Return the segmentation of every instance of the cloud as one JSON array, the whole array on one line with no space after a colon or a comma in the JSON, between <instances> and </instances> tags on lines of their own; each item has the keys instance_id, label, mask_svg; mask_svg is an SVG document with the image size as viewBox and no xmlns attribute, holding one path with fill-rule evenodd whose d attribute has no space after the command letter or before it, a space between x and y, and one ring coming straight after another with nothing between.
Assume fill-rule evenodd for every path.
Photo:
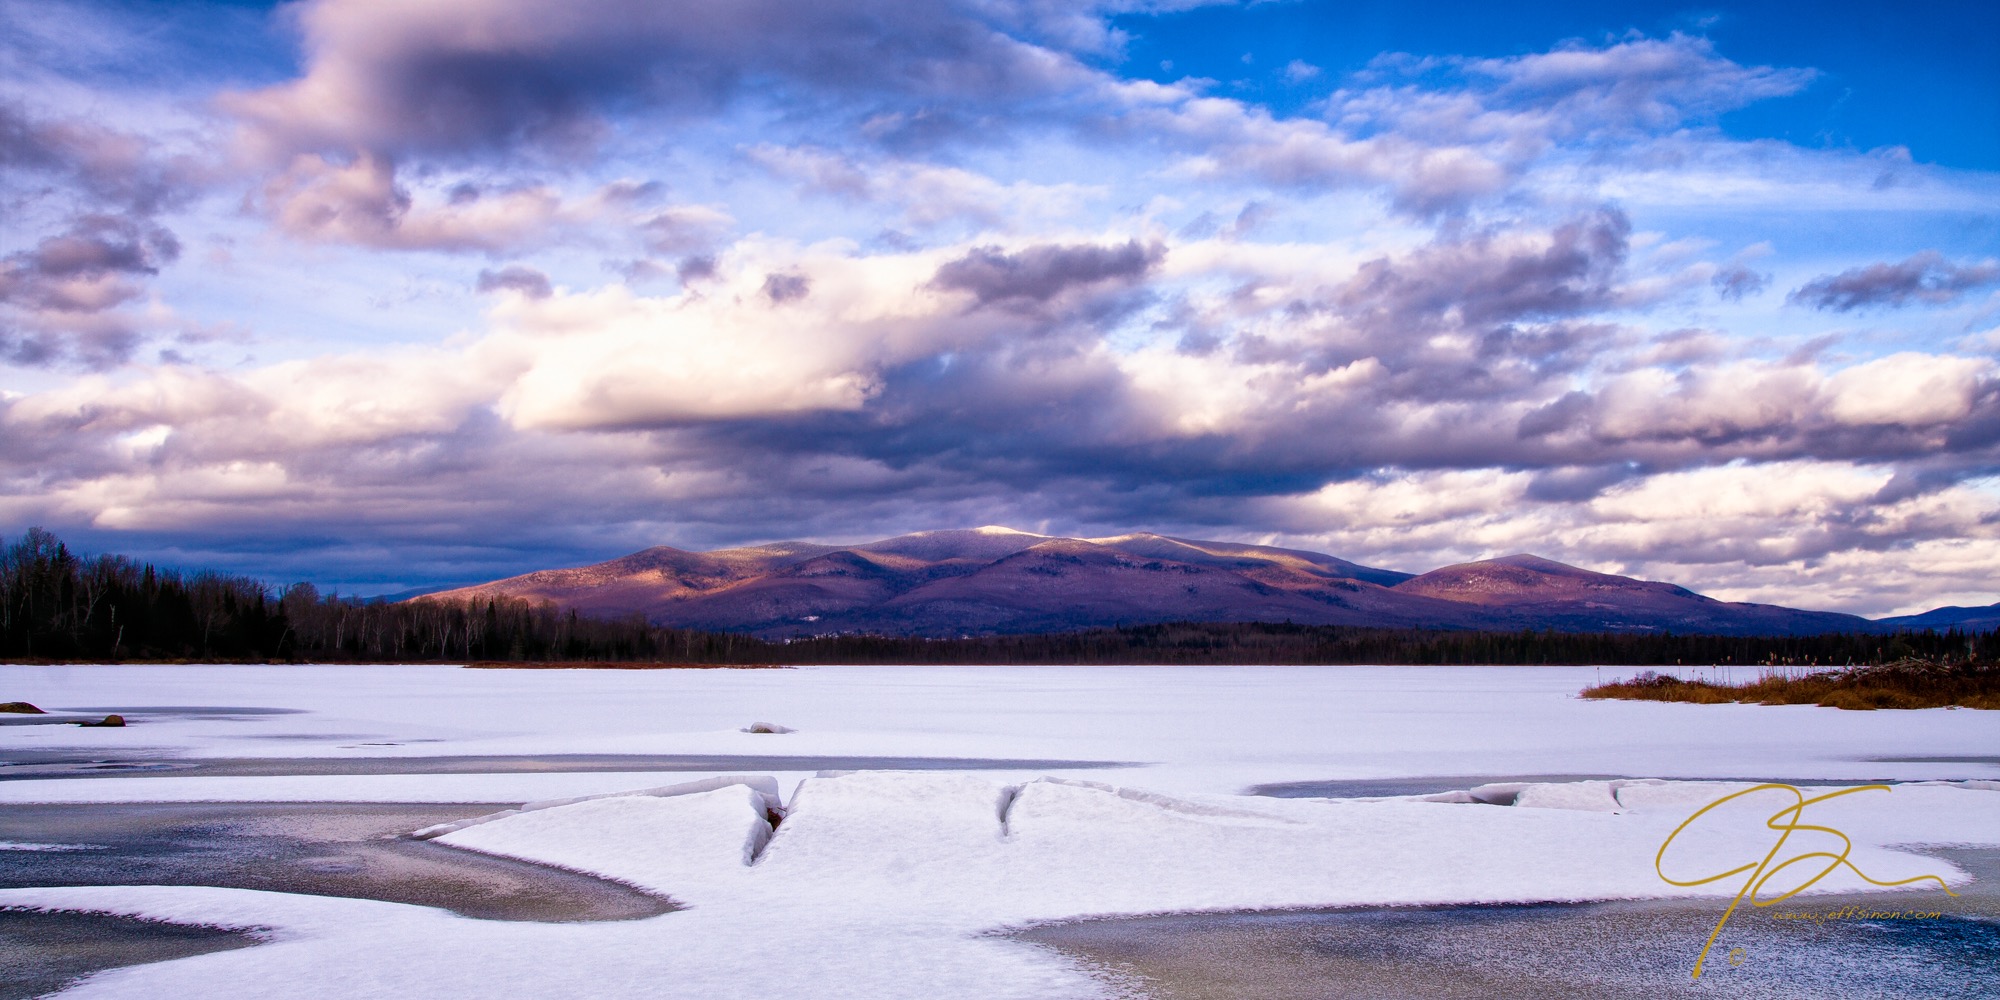
<instances>
[{"instance_id":1,"label":"cloud","mask_svg":"<svg viewBox=\"0 0 2000 1000\"><path fill-rule=\"evenodd\" d=\"M546 274L533 268L519 265L510 265L497 270L481 270L477 280L477 290L483 293L503 290L516 292L534 299L548 298L552 293L552 286Z\"/></svg>"},{"instance_id":2,"label":"cloud","mask_svg":"<svg viewBox=\"0 0 2000 1000\"><path fill-rule=\"evenodd\" d=\"M767 276L762 288L762 294L774 304L782 305L787 302L805 298L810 293L811 281L808 277L802 275L773 273Z\"/></svg>"},{"instance_id":3,"label":"cloud","mask_svg":"<svg viewBox=\"0 0 2000 1000\"><path fill-rule=\"evenodd\" d=\"M1827 553L1879 551L1980 530L1981 502L1953 469L1995 465L1995 435L1974 433L2000 411L1992 361L1939 355L1894 356L1845 366L1714 361L1703 349L1674 356L1682 371L1648 367L1608 374L1573 360L1705 343L1702 330L1628 342L1588 317L1628 298L1629 235L1617 214L1600 211L1546 229L1459 233L1325 275L1325 265L1226 240L1173 246L1130 239L864 254L849 245L741 241L713 259L700 291L645 298L619 286L543 296L526 266L487 271L489 285L529 292L494 299L483 330L448 347L326 356L225 375L162 367L133 382L91 381L6 402L0 416L8 441L66 440L69 454L28 458L49 478L33 500L0 492L0 510L49 510L120 531L187 531L261 511L278 523L345 526L371 537L479 537L523 531L543 541L586 522L640 541L868 531L877 518L913 525L1054 512L1080 527L1184 526L1184 533L1240 534L1246 520L1313 537L1331 552L1413 566L1520 550L1670 569L1684 583ZM1102 321L1097 294L1137 280L1206 286L1206 275L1257 273L1259 292L1174 293L1181 301ZM1750 488L1758 476L1788 477L1786 498L1664 510L1680 491ZM1170 345L1211 309L1240 327L1204 357ZM1852 469L1929 461L1925 488L1876 501L1892 474ZM773 302L772 275L800 278L810 293ZM1703 552L1695 533L1705 522L1741 540ZM1332 343L1358 355L1340 363L1307 349ZM1137 330L1153 330L1154 347L1113 346ZM441 510L464 526L436 535ZM1748 471L1699 477L1738 459Z\"/></svg>"},{"instance_id":4,"label":"cloud","mask_svg":"<svg viewBox=\"0 0 2000 1000\"><path fill-rule=\"evenodd\" d=\"M74 221L66 232L42 239L35 247L0 258L0 345L0 356L12 363L39 367L73 361L91 369L108 367L127 361L142 339L118 308L145 294L142 281L179 257L182 246L171 231L140 217L88 215Z\"/></svg>"},{"instance_id":5,"label":"cloud","mask_svg":"<svg viewBox=\"0 0 2000 1000\"><path fill-rule=\"evenodd\" d=\"M968 169L902 160L867 161L823 147L789 147L765 143L745 151L748 158L771 173L795 181L803 193L842 201L886 205L901 213L907 225L932 228L959 219L986 227L1026 228L1074 216L1088 200L1102 195L1102 189L1074 183L1038 184L1020 180L1005 184Z\"/></svg>"},{"instance_id":6,"label":"cloud","mask_svg":"<svg viewBox=\"0 0 2000 1000\"><path fill-rule=\"evenodd\" d=\"M1355 479L1264 505L1265 520L1285 527L1257 540L1362 556L1362 561L1412 570L1527 550L1602 571L1675 582L1725 600L1753 600L1873 615L1935 607L1937 594L1972 594L1960 603L1982 603L1990 589L1977 575L2000 551L2000 534L1990 520L1991 498L1960 485L1925 497L1883 502L1875 494L1889 474L1887 469L1797 460L1632 475L1585 495L1547 495L1548 474L1530 475L1499 470L1415 472ZM1575 470L1579 479L1593 478L1592 470Z\"/></svg>"},{"instance_id":7,"label":"cloud","mask_svg":"<svg viewBox=\"0 0 2000 1000\"><path fill-rule=\"evenodd\" d=\"M1593 499L1607 489L1640 475L1640 470L1629 464L1614 464L1594 467L1568 467L1545 470L1534 476L1528 483L1522 495L1527 499L1548 502L1573 502Z\"/></svg>"},{"instance_id":8,"label":"cloud","mask_svg":"<svg viewBox=\"0 0 2000 1000\"><path fill-rule=\"evenodd\" d=\"M66 233L41 240L35 249L10 255L0 263L0 301L32 309L60 312L102 312L141 293L124 279L131 275L156 275L162 266L177 259L182 248L172 233L156 224L128 217L96 215L78 219Z\"/></svg>"},{"instance_id":9,"label":"cloud","mask_svg":"<svg viewBox=\"0 0 2000 1000\"><path fill-rule=\"evenodd\" d=\"M345 163L315 154L295 156L287 169L264 182L260 205L280 230L298 239L390 250L472 251L494 254L538 248L612 226L631 226L655 249L698 245L730 221L725 213L700 206L677 206L649 213L636 204L639 198L629 182L613 181L582 199L569 199L551 186L535 184L490 189L463 182L421 199L398 181L396 167L384 156L363 154Z\"/></svg>"},{"instance_id":10,"label":"cloud","mask_svg":"<svg viewBox=\"0 0 2000 1000\"><path fill-rule=\"evenodd\" d=\"M155 140L74 117L39 113L11 100L0 102L0 181L10 192L6 206L10 235L20 240L39 230L45 234L32 245L0 257L0 362L33 367L76 366L99 371L128 361L146 338L144 330L168 311L156 304L139 308L151 280L181 255L180 238L155 220L162 211L187 207L212 179L188 157L164 155Z\"/></svg>"},{"instance_id":11,"label":"cloud","mask_svg":"<svg viewBox=\"0 0 2000 1000\"><path fill-rule=\"evenodd\" d=\"M1729 339L1714 330L1689 328L1670 331L1652 339L1651 346L1635 355L1632 360L1633 367L1672 367L1719 360L1729 353Z\"/></svg>"},{"instance_id":12,"label":"cloud","mask_svg":"<svg viewBox=\"0 0 2000 1000\"><path fill-rule=\"evenodd\" d=\"M1621 451L1648 441L1660 446L1657 456L1715 461L1726 455L1776 459L1809 456L1824 459L1882 460L1933 455L1951 446L1958 429L1984 424L2000 403L2000 373L1988 360L1905 352L1830 371L1810 364L1748 362L1695 367L1675 375L1652 368L1613 378L1585 404L1572 407L1572 418L1564 429ZM1966 440L1955 447L1976 457L1986 445Z\"/></svg>"},{"instance_id":13,"label":"cloud","mask_svg":"<svg viewBox=\"0 0 2000 1000\"><path fill-rule=\"evenodd\" d=\"M1322 72L1321 68L1297 59L1295 59L1286 64L1282 71L1282 75L1287 82L1295 85L1300 84L1318 77Z\"/></svg>"},{"instance_id":14,"label":"cloud","mask_svg":"<svg viewBox=\"0 0 2000 1000\"><path fill-rule=\"evenodd\" d=\"M1740 301L1747 296L1753 296L1763 291L1770 284L1771 274L1758 272L1741 265L1729 265L1718 270L1710 281L1719 298L1728 301Z\"/></svg>"},{"instance_id":15,"label":"cloud","mask_svg":"<svg viewBox=\"0 0 2000 1000\"><path fill-rule=\"evenodd\" d=\"M636 223L647 249L655 253L673 255L684 255L711 248L735 222L726 211L712 206L700 205L674 205L645 216Z\"/></svg>"},{"instance_id":16,"label":"cloud","mask_svg":"<svg viewBox=\"0 0 2000 1000\"><path fill-rule=\"evenodd\" d=\"M1630 223L1622 213L1607 209L1564 223L1542 235L1478 233L1466 239L1438 242L1401 260L1383 258L1367 263L1340 289L1339 304L1347 314L1400 325L1414 322L1433 327L1449 314L1455 321L1475 326L1504 321L1572 316L1613 305L1625 294L1617 279L1628 252Z\"/></svg>"},{"instance_id":17,"label":"cloud","mask_svg":"<svg viewBox=\"0 0 2000 1000\"><path fill-rule=\"evenodd\" d=\"M1197 177L1219 179L1249 175L1286 187L1329 188L1372 186L1386 188L1396 209L1427 218L1452 213L1510 191L1532 167L1565 144L1594 144L1607 160L1644 160L1649 137L1665 138L1734 108L1799 91L1813 78L1809 71L1743 66L1719 56L1706 40L1677 34L1665 39L1635 39L1601 47L1567 46L1548 52L1501 59L1417 60L1409 65L1439 77L1420 83L1340 89L1325 99L1322 119L1276 117L1264 109L1179 88L1125 88L1128 124L1195 148L1181 169Z\"/></svg>"},{"instance_id":18,"label":"cloud","mask_svg":"<svg viewBox=\"0 0 2000 1000\"><path fill-rule=\"evenodd\" d=\"M982 246L939 267L931 281L936 287L970 293L978 305L1023 306L1044 303L1071 290L1112 282L1127 282L1138 279L1158 265L1166 250L1159 244L1143 245L1135 239L1113 248L1094 245L1035 245L1010 253L997 246Z\"/></svg>"},{"instance_id":19,"label":"cloud","mask_svg":"<svg viewBox=\"0 0 2000 1000\"><path fill-rule=\"evenodd\" d=\"M2000 283L2000 261L1952 262L1933 249L1894 263L1878 263L1816 278L1791 292L1787 301L1816 309L1844 312L1877 306L1900 307L1914 302L1931 305L1947 304L1981 287Z\"/></svg>"},{"instance_id":20,"label":"cloud","mask_svg":"<svg viewBox=\"0 0 2000 1000\"><path fill-rule=\"evenodd\" d=\"M75 118L38 116L16 102L0 101L0 169L30 171L58 177L81 191L101 209L144 215L182 204L205 186L205 171L185 157L162 155L153 140Z\"/></svg>"},{"instance_id":21,"label":"cloud","mask_svg":"<svg viewBox=\"0 0 2000 1000\"><path fill-rule=\"evenodd\" d=\"M694 255L684 258L678 262L675 269L676 276L684 284L712 277L717 274L717 261L712 255Z\"/></svg>"},{"instance_id":22,"label":"cloud","mask_svg":"<svg viewBox=\"0 0 2000 1000\"><path fill-rule=\"evenodd\" d=\"M969 106L1056 92L1091 75L1069 54L1012 36L1009 30L1037 33L1047 42L1103 48L1109 38L1085 30L1089 16L1025 16L1007 6L977 3L907 4L884 0L751 0L719 6L708 3L595 0L559 5L522 0L461 0L419 5L384 5L357 0L315 0L296 12L308 60L304 77L278 86L230 95L225 105L248 124L251 144L286 155L304 152L446 155L525 146L561 154L577 154L602 136L608 110L633 103L682 114L709 113L744 91L830 95L864 103Z\"/></svg>"},{"instance_id":23,"label":"cloud","mask_svg":"<svg viewBox=\"0 0 2000 1000\"><path fill-rule=\"evenodd\" d=\"M1141 107L1126 115L1127 128L1146 131L1198 150L1181 163L1178 170L1197 179L1217 181L1248 176L1286 188L1323 189L1363 186L1388 188L1397 209L1423 216L1434 216L1502 191L1514 177L1514 168L1490 151L1463 144L1436 144L1391 134L1360 137L1312 119L1277 119L1265 110L1224 98L1190 98L1168 107Z\"/></svg>"},{"instance_id":24,"label":"cloud","mask_svg":"<svg viewBox=\"0 0 2000 1000\"><path fill-rule=\"evenodd\" d=\"M1810 70L1742 66L1717 55L1709 40L1676 33L1664 39L1635 39L1600 48L1575 43L1549 52L1509 58L1469 60L1461 65L1469 76L1493 81L1492 104L1530 111L1553 133L1605 130L1670 129L1690 120L1704 120L1760 100L1791 95L1805 88L1816 75Z\"/></svg>"}]
</instances>

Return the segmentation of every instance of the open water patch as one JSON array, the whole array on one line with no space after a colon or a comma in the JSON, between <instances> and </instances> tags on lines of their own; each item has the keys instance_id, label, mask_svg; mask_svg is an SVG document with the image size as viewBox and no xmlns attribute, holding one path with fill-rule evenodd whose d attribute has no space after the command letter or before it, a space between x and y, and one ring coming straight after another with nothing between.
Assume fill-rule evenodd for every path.
<instances>
[{"instance_id":1,"label":"open water patch","mask_svg":"<svg viewBox=\"0 0 2000 1000\"><path fill-rule=\"evenodd\" d=\"M678 909L674 901L615 881L552 867L462 850L408 837L411 830L491 813L491 804L301 803L90 803L82 804L10 804L0 811L0 841L35 844L36 850L0 851L0 888L139 885L199 885L369 899L444 908L469 917L500 920L559 922L639 919Z\"/></svg>"},{"instance_id":2,"label":"open water patch","mask_svg":"<svg viewBox=\"0 0 2000 1000\"><path fill-rule=\"evenodd\" d=\"M1577 903L1386 907L1177 915L1083 921L1033 928L1015 936L1066 953L1111 982L1126 984L1157 1000L1512 1000L1558 996L1571 1000L1646 1000L1679 997L1719 997L1764 1000L1829 997L1963 998L2000 996L2000 849L1931 850L1975 875L1957 899L1933 891L1804 896L1765 909L1744 908L1724 926L1698 982L1690 975L1695 960L1728 901L1721 899L1629 900Z\"/></svg>"},{"instance_id":3,"label":"open water patch","mask_svg":"<svg viewBox=\"0 0 2000 1000\"><path fill-rule=\"evenodd\" d=\"M1475 775L1410 777L1367 779L1335 779L1259 784L1243 790L1246 795L1282 798L1369 798L1418 796L1465 790L1493 784L1556 784L1586 781L1633 780L1629 775L1595 774L1536 774L1532 775ZM1741 777L1713 778L1704 777L1667 780L1725 783L1780 783L1801 786L1845 787L1872 784L1893 784L1908 779L1849 779Z\"/></svg>"},{"instance_id":4,"label":"open water patch","mask_svg":"<svg viewBox=\"0 0 2000 1000\"><path fill-rule=\"evenodd\" d=\"M291 708L259 706L90 706L61 708L56 710L77 713L117 713L129 716L138 715L151 715L205 718L219 718L301 714L307 714L307 710Z\"/></svg>"},{"instance_id":5,"label":"open water patch","mask_svg":"<svg viewBox=\"0 0 2000 1000\"><path fill-rule=\"evenodd\" d=\"M250 932L163 922L115 915L0 907L0 995L0 1000L28 1000L64 991L93 973L114 968L182 958L255 945L259 940Z\"/></svg>"},{"instance_id":6,"label":"open water patch","mask_svg":"<svg viewBox=\"0 0 2000 1000\"><path fill-rule=\"evenodd\" d=\"M109 757L99 752L0 750L0 781L54 778L176 776L286 777L336 775L472 774L624 772L747 772L848 770L1060 770L1119 768L1140 766L1131 762L1082 760L868 756L577 754L306 757L189 757L133 755L129 757Z\"/></svg>"},{"instance_id":7,"label":"open water patch","mask_svg":"<svg viewBox=\"0 0 2000 1000\"><path fill-rule=\"evenodd\" d=\"M1589 780L1608 780L1624 776L1617 775L1561 774L1557 775L1497 776L1431 776L1367 779L1333 779L1261 784L1250 787L1244 794L1281 798L1365 798L1427 795L1472 788L1485 784L1507 782L1561 783Z\"/></svg>"}]
</instances>

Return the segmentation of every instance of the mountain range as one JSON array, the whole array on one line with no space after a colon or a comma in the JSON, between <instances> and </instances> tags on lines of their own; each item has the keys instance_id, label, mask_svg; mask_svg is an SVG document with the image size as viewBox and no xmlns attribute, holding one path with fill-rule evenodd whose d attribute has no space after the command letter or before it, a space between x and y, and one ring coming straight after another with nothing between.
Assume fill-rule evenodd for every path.
<instances>
[{"instance_id":1,"label":"mountain range","mask_svg":"<svg viewBox=\"0 0 2000 1000\"><path fill-rule=\"evenodd\" d=\"M1100 538L1058 538L989 525L976 529L928 531L849 546L791 542L700 552L662 546L586 567L544 570L415 599L460 599L502 595L552 602L598 616L641 614L658 625L750 633L772 638L848 633L940 637L1064 631L1091 627L1176 621L1294 622L1299 624L1511 630L1527 629L1763 635L1874 631L2000 622L2000 608L1948 609L1877 621L1851 615L1715 600L1674 585L1598 573L1527 554L1449 566L1419 575L1372 567L1309 551L1136 533Z\"/></svg>"}]
</instances>

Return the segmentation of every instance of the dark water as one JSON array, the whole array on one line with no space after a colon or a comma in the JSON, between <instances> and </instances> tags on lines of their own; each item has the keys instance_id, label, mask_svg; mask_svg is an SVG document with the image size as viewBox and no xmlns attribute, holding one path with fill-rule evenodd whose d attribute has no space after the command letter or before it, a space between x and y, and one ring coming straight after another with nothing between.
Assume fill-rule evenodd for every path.
<instances>
[{"instance_id":1,"label":"dark water","mask_svg":"<svg viewBox=\"0 0 2000 1000\"><path fill-rule=\"evenodd\" d=\"M167 923L98 914L0 909L0 1000L27 1000L64 990L91 973L111 968L176 959L257 944L255 936L245 932Z\"/></svg>"},{"instance_id":2,"label":"dark water","mask_svg":"<svg viewBox=\"0 0 2000 1000\"><path fill-rule=\"evenodd\" d=\"M1962 755L1960 756L1886 756L1863 758L1867 762L1896 763L1940 763L1981 764L2000 767L2000 756L1992 755Z\"/></svg>"},{"instance_id":3,"label":"dark water","mask_svg":"<svg viewBox=\"0 0 2000 1000\"><path fill-rule=\"evenodd\" d=\"M1737 914L1712 949L1701 981L1691 979L1691 967L1725 903L1712 901L1620 901L1599 903L1385 908L1185 915L1081 922L1033 929L1018 936L1059 949L1159 1000L1507 1000L1561 996L1567 1000L1640 1000L1677 997L1778 998L2000 998L2000 850L1933 851L1974 872L1980 881L1956 900L1934 891L1830 897ZM1877 910L1941 911L1941 919L1778 920L1775 911L1828 913L1850 903Z\"/></svg>"},{"instance_id":4,"label":"dark water","mask_svg":"<svg viewBox=\"0 0 2000 1000\"><path fill-rule=\"evenodd\" d=\"M1590 780L1611 780L1633 776L1598 774L1536 774L1532 775L1497 775L1416 777L1381 779L1338 779L1261 784L1246 789L1244 794L1283 798L1352 798L1427 795L1456 790L1467 790L1483 784L1520 782L1537 783L1563 783ZM1706 781L1760 783L1772 782L1808 786L1847 786L1894 782L1901 779L1852 779L1729 777L1692 779ZM1955 758L1938 762L1953 762L1965 759Z\"/></svg>"},{"instance_id":5,"label":"dark water","mask_svg":"<svg viewBox=\"0 0 2000 1000\"><path fill-rule=\"evenodd\" d=\"M95 803L87 804L11 804L0 810L0 841L81 846L86 849L58 851L0 850L0 888L94 885L201 885L371 899L440 907L474 918L533 921L586 921L646 918L677 908L672 901L608 879L408 839L406 834L421 827L491 813L491 804Z\"/></svg>"},{"instance_id":6,"label":"dark water","mask_svg":"<svg viewBox=\"0 0 2000 1000\"><path fill-rule=\"evenodd\" d=\"M305 714L308 710L291 708L256 706L120 706L101 706L64 707L51 710L87 714L119 713L128 717L165 716L199 719L224 719L259 716Z\"/></svg>"},{"instance_id":7,"label":"dark water","mask_svg":"<svg viewBox=\"0 0 2000 1000\"><path fill-rule=\"evenodd\" d=\"M0 725L30 725L73 724L79 721L96 721L109 714L121 714L129 725L141 725L149 718L167 717L215 721L222 720L246 721L262 716L300 714L305 710L247 706L90 706L86 707L48 707L46 715L26 715L0 714Z\"/></svg>"},{"instance_id":8,"label":"dark water","mask_svg":"<svg viewBox=\"0 0 2000 1000\"><path fill-rule=\"evenodd\" d=\"M709 771L746 772L844 770L1062 770L1131 767L1130 762L1067 760L906 757L831 757L759 755L662 755L574 754L485 756L480 755L312 758L186 758L138 753L109 755L101 751L43 751L0 748L0 780L95 777L198 776L293 776L414 774Z\"/></svg>"},{"instance_id":9,"label":"dark water","mask_svg":"<svg viewBox=\"0 0 2000 1000\"><path fill-rule=\"evenodd\" d=\"M1250 795L1286 798L1352 798L1425 795L1472 788L1484 784L1504 782L1568 782L1588 780L1608 780L1625 776L1621 775L1545 774L1541 775L1508 775L1411 777L1382 779L1339 779L1261 784L1245 790Z\"/></svg>"},{"instance_id":10,"label":"dark water","mask_svg":"<svg viewBox=\"0 0 2000 1000\"><path fill-rule=\"evenodd\" d=\"M200 885L370 899L439 907L474 918L526 921L596 921L646 918L678 909L673 901L612 880L408 839L412 829L491 813L492 804L94 803L57 805L11 804L0 810L0 841L65 846L68 850L0 850L0 888L94 885ZM40 996L61 989L97 970L191 956L256 943L252 934L97 914L0 909L0 1000Z\"/></svg>"}]
</instances>

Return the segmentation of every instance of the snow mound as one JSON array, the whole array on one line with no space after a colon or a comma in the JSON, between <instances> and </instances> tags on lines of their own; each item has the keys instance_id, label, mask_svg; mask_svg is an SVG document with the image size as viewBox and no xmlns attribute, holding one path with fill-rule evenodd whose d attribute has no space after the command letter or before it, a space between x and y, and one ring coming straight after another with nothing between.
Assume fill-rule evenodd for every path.
<instances>
[{"instance_id":1,"label":"snow mound","mask_svg":"<svg viewBox=\"0 0 2000 1000\"><path fill-rule=\"evenodd\" d=\"M531 802L518 807L468 819L423 828L410 834L414 839L429 840L465 829L524 813L566 806L593 800L618 797L671 797L704 792L726 787L739 785L753 789L762 797L765 812L774 816L783 816L781 798L776 780L768 776L727 775L641 790L628 790Z\"/></svg>"},{"instance_id":2,"label":"snow mound","mask_svg":"<svg viewBox=\"0 0 2000 1000\"><path fill-rule=\"evenodd\" d=\"M1416 797L1418 801L1433 803L1458 804L1488 804L1473 796L1472 792L1468 790L1453 790L1444 792Z\"/></svg>"},{"instance_id":3,"label":"snow mound","mask_svg":"<svg viewBox=\"0 0 2000 1000\"><path fill-rule=\"evenodd\" d=\"M501 817L435 838L446 845L585 871L685 899L723 888L741 876L767 844L772 831L764 792L742 783L733 783L710 790L670 796L625 795L599 798Z\"/></svg>"},{"instance_id":4,"label":"snow mound","mask_svg":"<svg viewBox=\"0 0 2000 1000\"><path fill-rule=\"evenodd\" d=\"M791 870L873 872L902 881L933 865L949 866L963 859L985 857L1001 845L1001 816L1012 789L978 776L939 772L868 771L802 780L790 801L783 826L760 863L760 868L776 866Z\"/></svg>"},{"instance_id":5,"label":"snow mound","mask_svg":"<svg viewBox=\"0 0 2000 1000\"><path fill-rule=\"evenodd\" d=\"M1266 812L1166 795L1141 789L1121 787L1093 781L1055 777L1042 777L1022 787L1015 797L1015 807L1023 800L1028 801L1028 814L1045 813L1056 803L1062 803L1061 809L1074 811L1071 818L1087 817L1096 822L1155 822L1161 817L1233 821L1249 821L1254 825L1298 825L1300 821ZM1085 792L1054 791L1056 786Z\"/></svg>"},{"instance_id":6,"label":"snow mound","mask_svg":"<svg viewBox=\"0 0 2000 1000\"><path fill-rule=\"evenodd\" d=\"M1473 802L1484 804L1507 806L1516 805L1519 794L1530 785L1524 782L1504 782L1479 785L1469 790L1468 795Z\"/></svg>"},{"instance_id":7,"label":"snow mound","mask_svg":"<svg viewBox=\"0 0 2000 1000\"><path fill-rule=\"evenodd\" d=\"M1619 802L1616 796L1618 782L1593 780L1561 783L1534 783L1522 788L1514 799L1513 805L1518 808L1545 808L1613 812L1619 810Z\"/></svg>"},{"instance_id":8,"label":"snow mound","mask_svg":"<svg viewBox=\"0 0 2000 1000\"><path fill-rule=\"evenodd\" d=\"M1673 781L1645 780L1621 782L1614 792L1619 805L1628 810L1666 810L1686 814L1731 794L1753 787L1753 783L1720 781Z\"/></svg>"},{"instance_id":9,"label":"snow mound","mask_svg":"<svg viewBox=\"0 0 2000 1000\"><path fill-rule=\"evenodd\" d=\"M2000 791L2000 781L1981 779L1971 779L1954 783L1958 787L1973 790Z\"/></svg>"}]
</instances>

